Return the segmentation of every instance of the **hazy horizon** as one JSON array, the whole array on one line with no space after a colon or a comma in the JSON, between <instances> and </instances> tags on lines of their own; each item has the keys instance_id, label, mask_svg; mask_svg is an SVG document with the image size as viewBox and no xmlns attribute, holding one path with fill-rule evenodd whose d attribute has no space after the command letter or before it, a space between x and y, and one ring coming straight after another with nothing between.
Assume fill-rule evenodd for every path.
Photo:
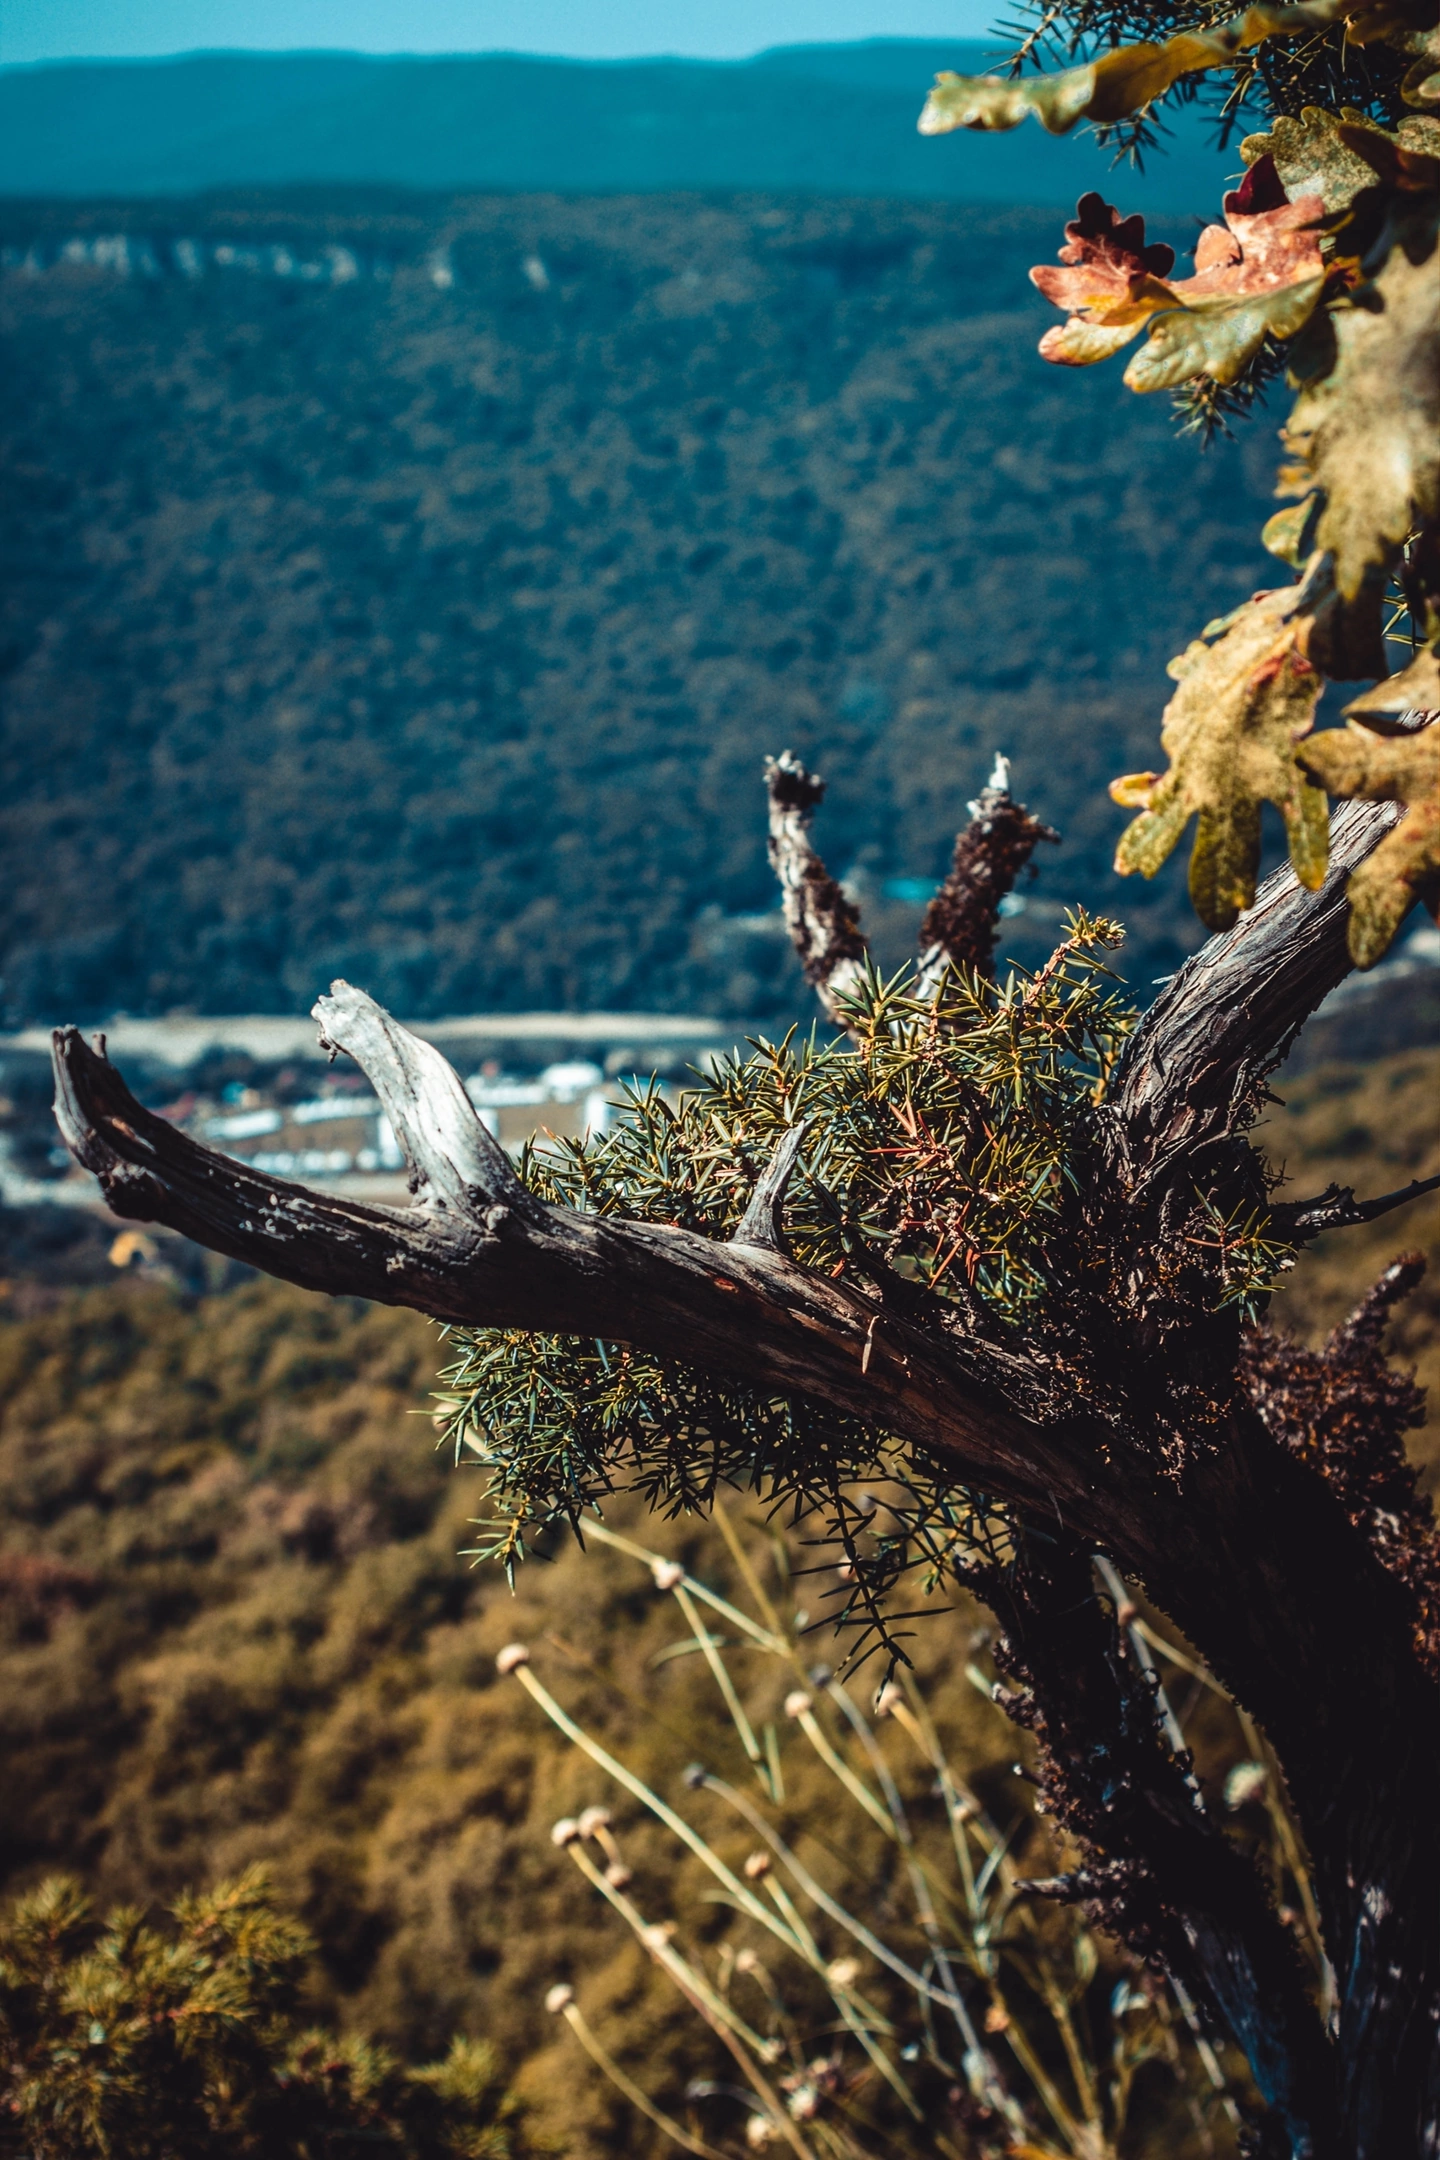
<instances>
[{"instance_id":1,"label":"hazy horizon","mask_svg":"<svg viewBox=\"0 0 1440 2160\"><path fill-rule=\"evenodd\" d=\"M152 0L133 6L124 0L8 0L0 30L0 66L41 65L66 61L155 60L213 53L345 52L390 57L440 57L502 53L570 60L683 59L740 62L777 45L852 44L872 39L974 40L988 35L993 21L989 0L962 0L948 6L917 0L699 0L681 16L659 0L623 0L600 9L589 0L427 0L421 5L374 0L343 6L329 0Z\"/></svg>"},{"instance_id":2,"label":"hazy horizon","mask_svg":"<svg viewBox=\"0 0 1440 2160\"><path fill-rule=\"evenodd\" d=\"M776 53L834 48L852 51L867 45L932 47L936 42L953 44L957 51L989 42L975 33L943 39L875 37L839 40L780 40L737 55L700 54L675 49L618 55L599 55L536 49L519 45L443 48L377 49L351 44L312 44L261 46L241 44L199 45L163 52L127 54L76 52L22 59L0 58L0 73L51 67L112 65L141 67L219 58L276 59L326 58L386 61L418 61L515 59L602 68L689 62L698 66L743 67Z\"/></svg>"}]
</instances>

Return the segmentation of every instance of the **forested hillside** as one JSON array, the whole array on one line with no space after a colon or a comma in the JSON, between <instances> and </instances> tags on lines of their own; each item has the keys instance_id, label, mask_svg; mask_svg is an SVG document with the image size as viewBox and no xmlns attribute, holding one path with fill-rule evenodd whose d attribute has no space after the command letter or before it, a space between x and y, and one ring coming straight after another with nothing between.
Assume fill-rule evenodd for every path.
<instances>
[{"instance_id":1,"label":"forested hillside","mask_svg":"<svg viewBox=\"0 0 1440 2160\"><path fill-rule=\"evenodd\" d=\"M1179 874L1121 888L1106 867L1121 822L1104 782L1152 760L1167 661L1203 623L1278 573L1255 543L1272 475L1269 430L1201 457L1161 400L1134 400L1110 372L1049 369L1033 353L1047 313L1024 273L1062 238L1051 214L938 204L699 196L426 198L368 195L4 207L0 238L47 266L0 280L9 397L3 412L4 1005L12 1021L92 1019L114 1009L300 1010L339 972L407 1014L539 1006L677 1007L766 1016L796 1009L799 981L779 931L762 842L761 756L791 745L830 776L823 845L869 892L894 950L919 914L910 881L932 879L996 748L1014 754L1018 787L1065 835L1007 949L1033 960L1070 898L1122 908L1134 927L1126 965L1138 982L1169 969L1195 936ZM68 235L143 238L154 275L55 258Z\"/></svg>"},{"instance_id":2,"label":"forested hillside","mask_svg":"<svg viewBox=\"0 0 1440 2160\"><path fill-rule=\"evenodd\" d=\"M642 1910L705 1931L722 1919L706 1876L494 1671L495 1652L519 1636L561 1702L740 1863L754 1841L681 1780L694 1758L743 1783L747 1767L701 1659L674 1655L680 1622L641 1566L595 1547L524 1568L513 1600L498 1570L467 1567L483 1486L436 1455L424 1406L444 1346L417 1315L317 1299L270 1281L198 1298L135 1280L68 1293L12 1282L0 1307L0 1739L9 1776L0 1840L0 1896L68 1867L104 1898L152 1902L262 1859L320 1940L312 2009L423 2055L459 2032L486 2037L569 2155L664 2150L541 2007L552 1981L573 1981L605 2043L670 2106L709 2059L660 1978L550 1842L552 1821L600 1800L613 1805ZM1367 1193L1433 1167L1439 1055L1432 1051L1306 1075L1262 1136L1309 1192L1335 1167ZM1041 1857L1011 1765L1024 1742L963 1673L983 1651L970 1606L919 1622L911 1645L945 1735L1031 1873ZM1281 1316L1312 1329L1331 1326L1396 1251L1418 1243L1440 1262L1440 1206L1434 1197L1366 1232L1339 1233L1298 1267ZM840 1895L869 1898L887 1926L902 1903L874 1829L837 1853L824 1778L782 1717L790 1830ZM661 1521L620 1499L607 1519L727 1588L735 1575L713 1524ZM825 1582L774 1576L760 1506L732 1500L782 1610L824 1611ZM1437 1378L1434 1281L1398 1317L1400 1357ZM755 1719L776 1717L785 1675L737 1660ZM1202 1776L1224 1777L1223 1733L1201 1718L1194 1729ZM906 1783L914 1821L930 1825L940 1808L929 1772ZM805 1638L806 1660L839 1656L823 1625ZM1434 1480L1434 1424L1412 1437ZM814 1567L803 1529L790 1543L795 1566Z\"/></svg>"}]
</instances>

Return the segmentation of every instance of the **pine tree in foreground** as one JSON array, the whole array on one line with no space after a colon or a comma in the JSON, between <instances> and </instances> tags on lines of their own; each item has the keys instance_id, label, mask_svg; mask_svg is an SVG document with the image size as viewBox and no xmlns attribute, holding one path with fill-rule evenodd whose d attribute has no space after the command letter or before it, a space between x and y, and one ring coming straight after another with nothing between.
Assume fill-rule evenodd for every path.
<instances>
[{"instance_id":1,"label":"pine tree in foreground","mask_svg":"<svg viewBox=\"0 0 1440 2160\"><path fill-rule=\"evenodd\" d=\"M1138 816L1120 842L1119 867L1154 875L1196 815L1191 894L1214 937L1137 1017L1104 976L1119 930L1081 915L1035 977L991 975L999 903L1043 835L996 773L924 922L916 967L888 983L870 968L857 916L809 844L819 782L788 756L769 769L772 850L793 939L842 1042L792 1037L721 1068L675 1105L641 1093L613 1135L509 1162L438 1054L344 983L316 1005L323 1040L364 1067L409 1159L414 1205L391 1211L309 1192L210 1153L145 1111L73 1029L57 1035L58 1112L64 1136L120 1214L154 1220L304 1286L415 1306L455 1329L451 1423L494 1472L489 1549L513 1566L542 1530L585 1521L620 1483L641 1486L660 1508L702 1508L724 1482L828 1508L851 1572L842 1614L904 1654L886 1611L909 1569L969 1584L999 1618L1008 1707L1037 1737L1045 1804L1072 1841L1075 1863L1028 1894L1072 1902L1169 1975L1245 2051L1269 2110L1258 2151L1306 2160L1406 2160L1440 2150L1440 1546L1402 1448L1420 1407L1380 1354L1386 1315L1416 1274L1402 1259L1321 1354L1273 1338L1261 1324L1270 1287L1319 1232L1371 1220L1427 1185L1361 1202L1346 1190L1282 1201L1247 1135L1297 1028L1351 967L1379 960L1414 902L1440 903L1440 119L1440 43L1432 0L1307 0L1222 20L1197 0L1060 0L1022 41L1011 77L939 78L922 128L1093 125L1142 145L1159 101L1220 91L1222 128L1255 110L1269 125L1240 145L1248 176L1198 242L1192 278L1114 207L1088 196L1037 284L1066 312L1041 349L1056 364L1087 365L1131 343L1130 387L1174 390L1201 431L1230 421L1285 372L1296 394L1281 485L1298 496L1265 530L1298 577L1206 627L1177 662L1162 738L1171 767L1114 785ZM1324 1963L1307 1971L1291 1923L1174 1746L1106 1569L1142 1587L1261 1729L1280 1763L1308 1861ZM909 1508L878 1538L849 1503L855 1477L902 1479ZM1283 815L1292 863L1256 891L1262 802ZM1342 727L1312 731L1325 677L1370 682ZM1074 65L1031 71L1058 42Z\"/></svg>"}]
</instances>

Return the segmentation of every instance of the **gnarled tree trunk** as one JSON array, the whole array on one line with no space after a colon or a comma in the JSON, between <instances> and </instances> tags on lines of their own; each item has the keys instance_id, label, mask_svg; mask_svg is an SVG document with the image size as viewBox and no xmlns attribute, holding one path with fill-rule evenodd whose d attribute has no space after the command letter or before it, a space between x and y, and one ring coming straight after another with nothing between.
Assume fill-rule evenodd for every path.
<instances>
[{"instance_id":1,"label":"gnarled tree trunk","mask_svg":"<svg viewBox=\"0 0 1440 2160\"><path fill-rule=\"evenodd\" d=\"M1012 1710L1038 1734L1050 1806L1086 1850L1085 1865L1035 1891L1077 1899L1144 1954L1158 1956L1244 2047L1270 2111L1267 2150L1309 2160L1402 2160L1440 2153L1440 1707L1434 1526L1404 1472L1399 1433L1415 1406L1379 1364L1378 1335L1389 1292L1321 1357L1245 1342L1240 1321L1177 1293L1197 1192L1219 1212L1265 1207L1289 1240L1379 1212L1408 1194L1358 1206L1347 1193L1274 1208L1246 1138L1271 1071L1302 1022L1346 971L1344 879L1393 823L1392 808L1355 805L1337 815L1330 875L1316 895L1277 872L1233 931L1213 939L1166 987L1127 1045L1056 1245L1056 1288L1104 1388L1078 1383L1054 1344L978 1326L969 1334L802 1269L784 1250L781 1210L795 1148L776 1158L733 1240L547 1206L526 1189L441 1056L344 983L315 1006L323 1041L357 1059L375 1089L411 1167L412 1206L380 1208L302 1188L206 1150L139 1106L103 1054L69 1028L56 1034L57 1114L65 1139L119 1214L156 1222L305 1287L412 1306L441 1320L599 1337L845 1411L1010 1505L1018 1528L1015 1566L970 1577L1000 1618ZM1103 1554L1172 1618L1273 1743L1307 1847L1334 1981L1333 2008L1322 2009L1266 1885L1214 1817L1167 1738L1115 1602L1097 1590L1092 1557ZM788 756L770 768L771 851L806 972L836 1018L865 954L856 916L808 841L819 784ZM926 929L926 969L988 965L999 900L1044 832L1011 798L1003 771L983 797ZM1332 1412L1359 1403L1348 1442Z\"/></svg>"}]
</instances>

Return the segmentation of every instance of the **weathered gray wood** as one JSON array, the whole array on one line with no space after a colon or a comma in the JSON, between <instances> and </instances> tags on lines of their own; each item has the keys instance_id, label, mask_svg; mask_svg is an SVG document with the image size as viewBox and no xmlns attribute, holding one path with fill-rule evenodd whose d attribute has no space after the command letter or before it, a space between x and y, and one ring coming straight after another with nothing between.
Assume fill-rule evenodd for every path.
<instances>
[{"instance_id":1,"label":"weathered gray wood","mask_svg":"<svg viewBox=\"0 0 1440 2160\"><path fill-rule=\"evenodd\" d=\"M814 813L824 794L824 782L788 750L766 764L769 861L779 883L784 921L807 978L831 1021L845 1025L841 998L860 981L868 952L856 909L827 870L809 836Z\"/></svg>"},{"instance_id":2,"label":"weathered gray wood","mask_svg":"<svg viewBox=\"0 0 1440 2160\"><path fill-rule=\"evenodd\" d=\"M1205 1153L1249 1128L1258 1090L1308 1017L1353 968L1347 945L1348 911L1344 892L1350 874L1380 842L1399 815L1394 805L1348 802L1334 807L1329 871L1319 893L1301 887L1288 863L1263 882L1253 905L1230 930L1212 937L1162 991L1131 1039L1109 1093L1110 1118L1132 1193L1183 1174L1199 1174Z\"/></svg>"},{"instance_id":3,"label":"weathered gray wood","mask_svg":"<svg viewBox=\"0 0 1440 2160\"><path fill-rule=\"evenodd\" d=\"M782 1223L783 1205L787 1189L797 1163L807 1128L807 1120L799 1119L781 1138L768 1165L758 1181L731 1242L781 1253L787 1252Z\"/></svg>"},{"instance_id":4,"label":"weathered gray wood","mask_svg":"<svg viewBox=\"0 0 1440 2160\"><path fill-rule=\"evenodd\" d=\"M484 1126L456 1073L437 1049L403 1029L369 995L337 980L313 1008L322 1047L348 1053L370 1078L411 1173L411 1182L418 1206L466 1219L495 1204L526 1210L533 1204L501 1145Z\"/></svg>"}]
</instances>

